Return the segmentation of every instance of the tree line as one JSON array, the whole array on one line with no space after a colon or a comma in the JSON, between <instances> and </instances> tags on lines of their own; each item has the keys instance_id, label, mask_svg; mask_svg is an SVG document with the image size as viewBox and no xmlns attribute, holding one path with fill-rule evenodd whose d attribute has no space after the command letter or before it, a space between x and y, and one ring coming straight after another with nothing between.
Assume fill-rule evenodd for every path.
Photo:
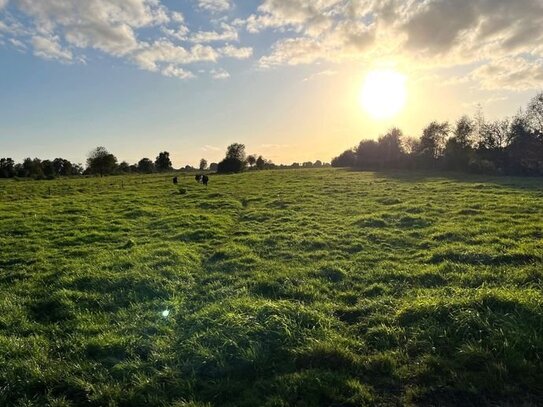
<instances>
[{"instance_id":1,"label":"tree line","mask_svg":"<svg viewBox=\"0 0 543 407\"><path fill-rule=\"evenodd\" d=\"M16 163L10 158L0 158L0 178L15 178L51 179L64 176L95 175L100 176L134 173L147 174L174 171L169 152L165 151L159 153L155 160L146 157L131 165L125 161L119 162L116 156L108 151L105 147L97 147L89 153L85 166L73 163L66 159L58 158L51 160L44 160L27 158L21 163ZM284 168L303 168L320 167L327 165L318 160L314 162L294 163L290 166L274 164L271 160L267 160L261 155L246 155L244 144L234 143L227 148L225 157L221 162L208 164L207 159L201 158L198 169L189 165L178 170L185 171L205 171L223 173L234 173L249 170L260 170Z\"/></svg>"},{"instance_id":2,"label":"tree line","mask_svg":"<svg viewBox=\"0 0 543 407\"><path fill-rule=\"evenodd\" d=\"M543 175L543 91L530 100L525 110L518 113L514 117L490 121L486 120L480 111L475 117L463 116L453 124L446 122L431 122L422 132L420 139L405 137L401 129L393 128L376 140L362 140L358 146L347 150L332 160L332 167L350 167L368 170L397 169L436 169L491 174L524 175L528 176Z\"/></svg>"}]
</instances>

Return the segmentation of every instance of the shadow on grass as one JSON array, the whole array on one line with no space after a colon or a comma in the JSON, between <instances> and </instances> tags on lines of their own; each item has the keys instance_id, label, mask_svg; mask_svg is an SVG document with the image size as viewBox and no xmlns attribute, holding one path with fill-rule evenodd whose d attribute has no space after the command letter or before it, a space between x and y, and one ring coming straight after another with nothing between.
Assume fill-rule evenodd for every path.
<instances>
[{"instance_id":1,"label":"shadow on grass","mask_svg":"<svg viewBox=\"0 0 543 407\"><path fill-rule=\"evenodd\" d=\"M372 173L377 177L388 178L399 182L414 183L443 180L447 180L456 182L477 184L478 183L485 184L487 188L492 185L515 189L543 192L543 177L502 176L496 175L487 175L464 173L449 171L444 171L430 170L424 171L418 170L414 171L410 170L377 170L373 171L350 168L346 168L339 171L354 172L363 172Z\"/></svg>"}]
</instances>

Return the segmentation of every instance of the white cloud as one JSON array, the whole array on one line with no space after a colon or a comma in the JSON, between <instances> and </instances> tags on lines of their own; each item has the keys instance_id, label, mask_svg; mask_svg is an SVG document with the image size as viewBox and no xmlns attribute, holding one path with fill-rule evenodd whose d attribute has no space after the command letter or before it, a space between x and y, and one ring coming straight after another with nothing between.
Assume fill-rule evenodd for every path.
<instances>
[{"instance_id":1,"label":"white cloud","mask_svg":"<svg viewBox=\"0 0 543 407\"><path fill-rule=\"evenodd\" d=\"M162 74L169 77L174 77L182 79L190 79L195 77L193 73L185 70L183 68L173 65L168 65L162 70Z\"/></svg>"},{"instance_id":2,"label":"white cloud","mask_svg":"<svg viewBox=\"0 0 543 407\"><path fill-rule=\"evenodd\" d=\"M470 77L481 84L484 89L494 90L497 89L505 89L515 91L520 91L540 88L543 88L543 59L530 61L520 57L507 57L494 61L477 68Z\"/></svg>"},{"instance_id":3,"label":"white cloud","mask_svg":"<svg viewBox=\"0 0 543 407\"><path fill-rule=\"evenodd\" d=\"M58 42L58 38L52 37L36 36L32 38L32 43L34 50L35 55L42 57L46 59L55 59L66 62L72 61L73 57L72 53L68 50L62 48Z\"/></svg>"},{"instance_id":4,"label":"white cloud","mask_svg":"<svg viewBox=\"0 0 543 407\"><path fill-rule=\"evenodd\" d=\"M225 23L221 23L222 32L212 31L199 31L193 34L189 39L189 41L197 43L205 43L221 41L221 42L228 41L238 41L238 33L236 29L232 26Z\"/></svg>"},{"instance_id":5,"label":"white cloud","mask_svg":"<svg viewBox=\"0 0 543 407\"><path fill-rule=\"evenodd\" d=\"M202 9L213 12L222 12L227 11L231 8L231 4L229 0L199 0L198 3L199 7Z\"/></svg>"},{"instance_id":6,"label":"white cloud","mask_svg":"<svg viewBox=\"0 0 543 407\"><path fill-rule=\"evenodd\" d=\"M303 80L304 82L311 81L317 79L321 77L325 77L334 76L338 74L338 72L334 70L325 70L313 74Z\"/></svg>"},{"instance_id":7,"label":"white cloud","mask_svg":"<svg viewBox=\"0 0 543 407\"><path fill-rule=\"evenodd\" d=\"M178 66L198 62L208 61L215 62L220 55L211 47L198 44L194 45L190 50L166 40L161 40L150 44L146 44L138 51L133 56L134 61L143 69L153 71L158 71L160 65L166 64Z\"/></svg>"},{"instance_id":8,"label":"white cloud","mask_svg":"<svg viewBox=\"0 0 543 407\"><path fill-rule=\"evenodd\" d=\"M207 72L220 69L216 64L223 58L249 59L258 53L257 67L270 68L283 65L312 64L322 61L337 62L352 60L359 62L393 60L422 69L463 65L480 67L465 76L487 89L501 86L522 89L541 86L541 61L543 52L543 0L260 0L252 11L243 16L241 6L234 21L228 14L214 15L202 26L193 27L182 12L167 9L164 0L14 0L9 2L9 10L0 12L0 32L4 44L24 44L39 57L67 62L85 60L90 49L133 63L140 68L176 77L187 77L192 74L186 65L205 62L213 67L202 67ZM214 13L224 13L235 8L234 0L195 0L198 9ZM273 30L277 39L270 47L254 49L244 42L246 36L254 37L265 30ZM8 0L0 0L0 10L8 4Z\"/></svg>"},{"instance_id":9,"label":"white cloud","mask_svg":"<svg viewBox=\"0 0 543 407\"><path fill-rule=\"evenodd\" d=\"M223 56L238 59L245 59L250 58L253 54L253 49L250 47L237 47L230 45L226 45L219 50Z\"/></svg>"},{"instance_id":10,"label":"white cloud","mask_svg":"<svg viewBox=\"0 0 543 407\"><path fill-rule=\"evenodd\" d=\"M221 68L219 69L213 69L210 73L213 79L226 79L230 78L230 74L225 70Z\"/></svg>"}]
</instances>

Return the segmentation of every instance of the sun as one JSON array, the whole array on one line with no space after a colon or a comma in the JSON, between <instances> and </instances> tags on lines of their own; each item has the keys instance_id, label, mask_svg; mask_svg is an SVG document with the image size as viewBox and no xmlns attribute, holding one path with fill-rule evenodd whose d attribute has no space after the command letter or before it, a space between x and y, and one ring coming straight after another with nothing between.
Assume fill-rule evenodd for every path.
<instances>
[{"instance_id":1,"label":"sun","mask_svg":"<svg viewBox=\"0 0 543 407\"><path fill-rule=\"evenodd\" d=\"M392 118L402 111L406 103L407 96L406 83L406 77L402 74L394 70L376 70L368 73L363 84L360 95L360 102L363 108L374 118L380 120Z\"/></svg>"}]
</instances>

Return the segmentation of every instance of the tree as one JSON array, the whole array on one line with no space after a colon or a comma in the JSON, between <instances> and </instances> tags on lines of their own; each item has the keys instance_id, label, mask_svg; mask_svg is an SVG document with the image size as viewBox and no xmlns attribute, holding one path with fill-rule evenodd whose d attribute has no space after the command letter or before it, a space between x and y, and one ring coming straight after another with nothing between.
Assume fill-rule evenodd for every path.
<instances>
[{"instance_id":1,"label":"tree","mask_svg":"<svg viewBox=\"0 0 543 407\"><path fill-rule=\"evenodd\" d=\"M375 169L379 164L378 155L379 157L379 143L374 140L362 140L359 144L355 151L356 159L356 166L363 169Z\"/></svg>"},{"instance_id":2,"label":"tree","mask_svg":"<svg viewBox=\"0 0 543 407\"><path fill-rule=\"evenodd\" d=\"M216 172L218 168L218 163L211 163L209 166L209 171Z\"/></svg>"},{"instance_id":3,"label":"tree","mask_svg":"<svg viewBox=\"0 0 543 407\"><path fill-rule=\"evenodd\" d=\"M199 167L200 171L202 171L206 170L207 166L207 159L206 161L203 157L200 161Z\"/></svg>"},{"instance_id":4,"label":"tree","mask_svg":"<svg viewBox=\"0 0 543 407\"><path fill-rule=\"evenodd\" d=\"M246 164L245 145L237 143L233 143L227 148L226 157L218 165L217 172L222 173L235 173L243 171L245 168Z\"/></svg>"},{"instance_id":5,"label":"tree","mask_svg":"<svg viewBox=\"0 0 543 407\"><path fill-rule=\"evenodd\" d=\"M227 148L226 157L228 159L235 159L241 161L245 161L246 156L245 149L245 145L238 143L233 143Z\"/></svg>"},{"instance_id":6,"label":"tree","mask_svg":"<svg viewBox=\"0 0 543 407\"><path fill-rule=\"evenodd\" d=\"M143 158L138 162L137 169L138 167L138 172L149 174L149 173L153 173L155 170L155 164L148 158Z\"/></svg>"},{"instance_id":7,"label":"tree","mask_svg":"<svg viewBox=\"0 0 543 407\"><path fill-rule=\"evenodd\" d=\"M313 167L318 168L322 167L323 165L322 161L320 160L316 160L314 164L313 163Z\"/></svg>"},{"instance_id":8,"label":"tree","mask_svg":"<svg viewBox=\"0 0 543 407\"><path fill-rule=\"evenodd\" d=\"M379 146L377 159L380 161L380 166L391 168L400 166L405 156L405 151L403 147L403 134L401 130L397 128L393 128L384 135L379 138L378 142Z\"/></svg>"},{"instance_id":9,"label":"tree","mask_svg":"<svg viewBox=\"0 0 543 407\"><path fill-rule=\"evenodd\" d=\"M353 149L350 149L345 151L337 157L333 158L331 163L332 167L354 167L356 164L356 157L355 153Z\"/></svg>"},{"instance_id":10,"label":"tree","mask_svg":"<svg viewBox=\"0 0 543 407\"><path fill-rule=\"evenodd\" d=\"M543 139L543 92L539 92L529 103L526 113L526 117L529 128L535 134L537 138Z\"/></svg>"},{"instance_id":11,"label":"tree","mask_svg":"<svg viewBox=\"0 0 543 407\"><path fill-rule=\"evenodd\" d=\"M436 161L442 156L444 149L446 140L450 131L450 127L448 122L441 123L434 121L425 128L421 137L417 154L419 162L424 166L434 166Z\"/></svg>"},{"instance_id":12,"label":"tree","mask_svg":"<svg viewBox=\"0 0 543 407\"><path fill-rule=\"evenodd\" d=\"M164 172L171 171L172 169L172 163L170 159L170 155L169 152L165 151L164 152L160 152L155 161L154 166L158 172Z\"/></svg>"},{"instance_id":13,"label":"tree","mask_svg":"<svg viewBox=\"0 0 543 407\"><path fill-rule=\"evenodd\" d=\"M464 149L473 146L473 138L475 133L476 127L476 123L471 119L468 116L464 115L457 122L455 128L453 132L457 145Z\"/></svg>"},{"instance_id":14,"label":"tree","mask_svg":"<svg viewBox=\"0 0 543 407\"><path fill-rule=\"evenodd\" d=\"M18 166L17 176L22 177L32 177L36 179L42 179L44 176L41 160L37 158L31 159L32 158L27 158L23 160L22 166Z\"/></svg>"},{"instance_id":15,"label":"tree","mask_svg":"<svg viewBox=\"0 0 543 407\"><path fill-rule=\"evenodd\" d=\"M50 179L55 178L56 175L54 166L52 161L48 160L43 160L41 163L43 175L47 178Z\"/></svg>"},{"instance_id":16,"label":"tree","mask_svg":"<svg viewBox=\"0 0 543 407\"><path fill-rule=\"evenodd\" d=\"M505 148L509 145L511 136L510 128L511 124L511 120L507 119L498 120L491 122L485 122L480 126L479 133L478 148L486 150L501 150Z\"/></svg>"},{"instance_id":17,"label":"tree","mask_svg":"<svg viewBox=\"0 0 543 407\"><path fill-rule=\"evenodd\" d=\"M107 149L103 147L97 147L96 149L92 150L89 154L87 161L87 166L91 174L99 174L101 177L105 175L112 174L115 170L117 166L117 158L113 154L109 153Z\"/></svg>"},{"instance_id":18,"label":"tree","mask_svg":"<svg viewBox=\"0 0 543 407\"><path fill-rule=\"evenodd\" d=\"M13 159L11 158L1 158L0 161L0 178L11 178L15 176L15 163Z\"/></svg>"},{"instance_id":19,"label":"tree","mask_svg":"<svg viewBox=\"0 0 543 407\"><path fill-rule=\"evenodd\" d=\"M118 171L122 173L130 173L131 171L131 169L129 163L125 161L123 161L119 164Z\"/></svg>"},{"instance_id":20,"label":"tree","mask_svg":"<svg viewBox=\"0 0 543 407\"><path fill-rule=\"evenodd\" d=\"M534 175L543 174L543 139L540 138L537 132L533 130L532 124L527 116L518 114L512 121L510 128L510 135L509 139L510 143L506 149L507 157L506 156L507 172L518 175Z\"/></svg>"},{"instance_id":21,"label":"tree","mask_svg":"<svg viewBox=\"0 0 543 407\"><path fill-rule=\"evenodd\" d=\"M257 158L256 159L255 155L250 155L247 157L247 161L250 167L252 167L256 164Z\"/></svg>"},{"instance_id":22,"label":"tree","mask_svg":"<svg viewBox=\"0 0 543 407\"><path fill-rule=\"evenodd\" d=\"M265 168L266 162L262 156L260 155L256 161L256 168L260 170L263 170Z\"/></svg>"},{"instance_id":23,"label":"tree","mask_svg":"<svg viewBox=\"0 0 543 407\"><path fill-rule=\"evenodd\" d=\"M466 116L462 116L457 122L451 138L447 140L443 154L445 167L451 170L463 170L467 169L470 162L473 158L473 150L472 148L473 138L476 128L475 122Z\"/></svg>"}]
</instances>

